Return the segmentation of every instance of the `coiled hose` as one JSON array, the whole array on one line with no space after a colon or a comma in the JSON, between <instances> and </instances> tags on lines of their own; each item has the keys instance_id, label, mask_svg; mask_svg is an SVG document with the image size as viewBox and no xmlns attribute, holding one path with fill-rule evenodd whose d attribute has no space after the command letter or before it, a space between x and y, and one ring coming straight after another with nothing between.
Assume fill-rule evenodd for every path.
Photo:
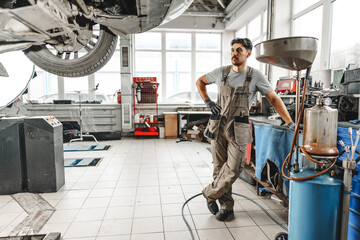
<instances>
[{"instance_id":1,"label":"coiled hose","mask_svg":"<svg viewBox=\"0 0 360 240\"><path fill-rule=\"evenodd\" d=\"M294 151L295 142L299 132L299 128L301 120L303 116L305 100L305 97L308 79L310 73L311 67L311 65L307 70L303 89L302 100L301 108L295 130L295 133L292 142L290 152L287 156L282 165L282 166L281 170L284 177L289 180L297 181L301 181L308 180L323 174L327 172L336 164L337 158L334 158L334 160L330 165L330 166L319 172L313 175L305 177L300 178L296 178L290 177L290 169L289 167L286 175L285 170L285 168L288 163L291 167L291 163L292 155ZM299 146L300 150L308 159L317 164L321 164L320 162L312 158L306 151L302 146Z\"/></svg>"},{"instance_id":2,"label":"coiled hose","mask_svg":"<svg viewBox=\"0 0 360 240\"><path fill-rule=\"evenodd\" d=\"M251 199L248 197L241 194L235 193L233 192L232 194L242 197L254 203L255 204L268 216L277 224L286 231L288 231L288 229L280 223L267 212L262 206L252 199ZM185 217L184 213L184 209L187 203L196 197L197 197L203 194L201 193L200 193L193 196L186 200L182 207L182 217L190 233L191 237L192 240L195 240L195 238L192 230L190 226Z\"/></svg>"}]
</instances>

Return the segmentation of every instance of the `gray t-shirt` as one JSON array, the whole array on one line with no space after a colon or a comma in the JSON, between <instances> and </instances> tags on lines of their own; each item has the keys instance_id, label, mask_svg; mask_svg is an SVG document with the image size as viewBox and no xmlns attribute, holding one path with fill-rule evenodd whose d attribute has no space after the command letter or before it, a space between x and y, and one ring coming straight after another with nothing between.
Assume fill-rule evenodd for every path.
<instances>
[{"instance_id":1,"label":"gray t-shirt","mask_svg":"<svg viewBox=\"0 0 360 240\"><path fill-rule=\"evenodd\" d=\"M249 90L250 94L249 99L249 109L253 101L254 101L255 95L258 91L263 95L267 95L270 91L274 91L272 87L268 80L266 79L265 75L256 69L254 69L253 72L252 79L249 86ZM243 86L245 82L247 74L248 69L242 72L235 72L231 68L227 79L229 86L234 88L239 86ZM225 70L226 66L215 69L206 75L206 79L209 84L216 83L218 87L218 90L220 90L220 86L223 73Z\"/></svg>"}]
</instances>

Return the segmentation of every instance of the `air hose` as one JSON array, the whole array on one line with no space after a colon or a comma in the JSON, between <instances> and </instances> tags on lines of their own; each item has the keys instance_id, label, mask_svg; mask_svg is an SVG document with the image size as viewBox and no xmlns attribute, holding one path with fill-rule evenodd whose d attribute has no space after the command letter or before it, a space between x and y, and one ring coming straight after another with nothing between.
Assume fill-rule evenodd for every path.
<instances>
[{"instance_id":1,"label":"air hose","mask_svg":"<svg viewBox=\"0 0 360 240\"><path fill-rule=\"evenodd\" d=\"M254 203L255 204L268 216L278 225L286 231L288 231L288 229L280 223L267 212L262 206L252 199L248 197L241 194L235 193L233 192L232 194L242 197ZM191 239L194 240L195 240L195 238L192 230L184 215L184 209L187 203L189 202L196 197L202 195L202 192L191 197L185 201L182 207L182 217L191 235Z\"/></svg>"},{"instance_id":2,"label":"air hose","mask_svg":"<svg viewBox=\"0 0 360 240\"><path fill-rule=\"evenodd\" d=\"M289 180L297 181L301 181L308 180L323 174L329 171L336 163L336 157L334 160L330 165L330 166L319 172L313 175L305 177L300 178L296 178L290 177L290 168L288 168L288 172L286 175L285 170L285 168L288 163L291 167L291 161L292 155L294 151L295 141L297 137L298 136L300 123L303 116L305 100L305 96L306 92L307 84L311 68L311 65L307 70L304 83L303 90L302 98L302 102L298 119L295 130L295 133L292 142L290 152L287 156L283 163L282 168L281 170L284 177ZM299 146L300 151L305 155L308 159L317 164L320 164L320 162L312 158L306 151L302 146ZM299 84L298 81L297 84Z\"/></svg>"}]
</instances>

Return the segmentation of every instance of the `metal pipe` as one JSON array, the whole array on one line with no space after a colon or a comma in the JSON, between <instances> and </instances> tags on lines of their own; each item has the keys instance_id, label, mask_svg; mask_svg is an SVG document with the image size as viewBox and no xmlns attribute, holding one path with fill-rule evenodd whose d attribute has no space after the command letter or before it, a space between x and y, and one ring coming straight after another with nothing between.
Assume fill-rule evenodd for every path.
<instances>
[{"instance_id":1,"label":"metal pipe","mask_svg":"<svg viewBox=\"0 0 360 240\"><path fill-rule=\"evenodd\" d=\"M90 12L85 3L83 0L75 0L76 2L85 14L88 15L90 14Z\"/></svg>"},{"instance_id":2,"label":"metal pipe","mask_svg":"<svg viewBox=\"0 0 360 240\"><path fill-rule=\"evenodd\" d=\"M351 190L352 174L352 170L355 169L356 163L355 161L352 161L349 159L342 161L342 165L344 169L344 174L343 185L344 189L343 193L342 206L341 227L341 238L339 239L347 239L348 227L349 216L350 198Z\"/></svg>"},{"instance_id":3,"label":"metal pipe","mask_svg":"<svg viewBox=\"0 0 360 240\"><path fill-rule=\"evenodd\" d=\"M298 123L300 119L299 120L300 108L300 70L297 71L296 88L296 103L295 120L295 124L297 125L299 124L300 126L300 123ZM294 163L294 167L293 171L295 172L299 172L298 152L299 140L299 135L297 135L295 141L295 150ZM303 100L304 102L304 99Z\"/></svg>"},{"instance_id":4,"label":"metal pipe","mask_svg":"<svg viewBox=\"0 0 360 240\"><path fill-rule=\"evenodd\" d=\"M224 9L225 9L225 6L222 0L217 0L220 6Z\"/></svg>"}]
</instances>

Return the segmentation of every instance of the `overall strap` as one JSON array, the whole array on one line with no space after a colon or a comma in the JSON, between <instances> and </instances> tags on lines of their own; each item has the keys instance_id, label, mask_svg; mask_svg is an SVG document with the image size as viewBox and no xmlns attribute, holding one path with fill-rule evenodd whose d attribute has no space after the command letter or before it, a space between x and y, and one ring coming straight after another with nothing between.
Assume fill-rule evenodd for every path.
<instances>
[{"instance_id":1,"label":"overall strap","mask_svg":"<svg viewBox=\"0 0 360 240\"><path fill-rule=\"evenodd\" d=\"M230 65L226 66L227 67L223 70L223 74L222 77L221 82L225 82L226 81L232 67L232 65Z\"/></svg>"},{"instance_id":2,"label":"overall strap","mask_svg":"<svg viewBox=\"0 0 360 240\"><path fill-rule=\"evenodd\" d=\"M252 80L253 70L253 68L249 66L248 67L247 76L246 77L246 81L249 82Z\"/></svg>"}]
</instances>

